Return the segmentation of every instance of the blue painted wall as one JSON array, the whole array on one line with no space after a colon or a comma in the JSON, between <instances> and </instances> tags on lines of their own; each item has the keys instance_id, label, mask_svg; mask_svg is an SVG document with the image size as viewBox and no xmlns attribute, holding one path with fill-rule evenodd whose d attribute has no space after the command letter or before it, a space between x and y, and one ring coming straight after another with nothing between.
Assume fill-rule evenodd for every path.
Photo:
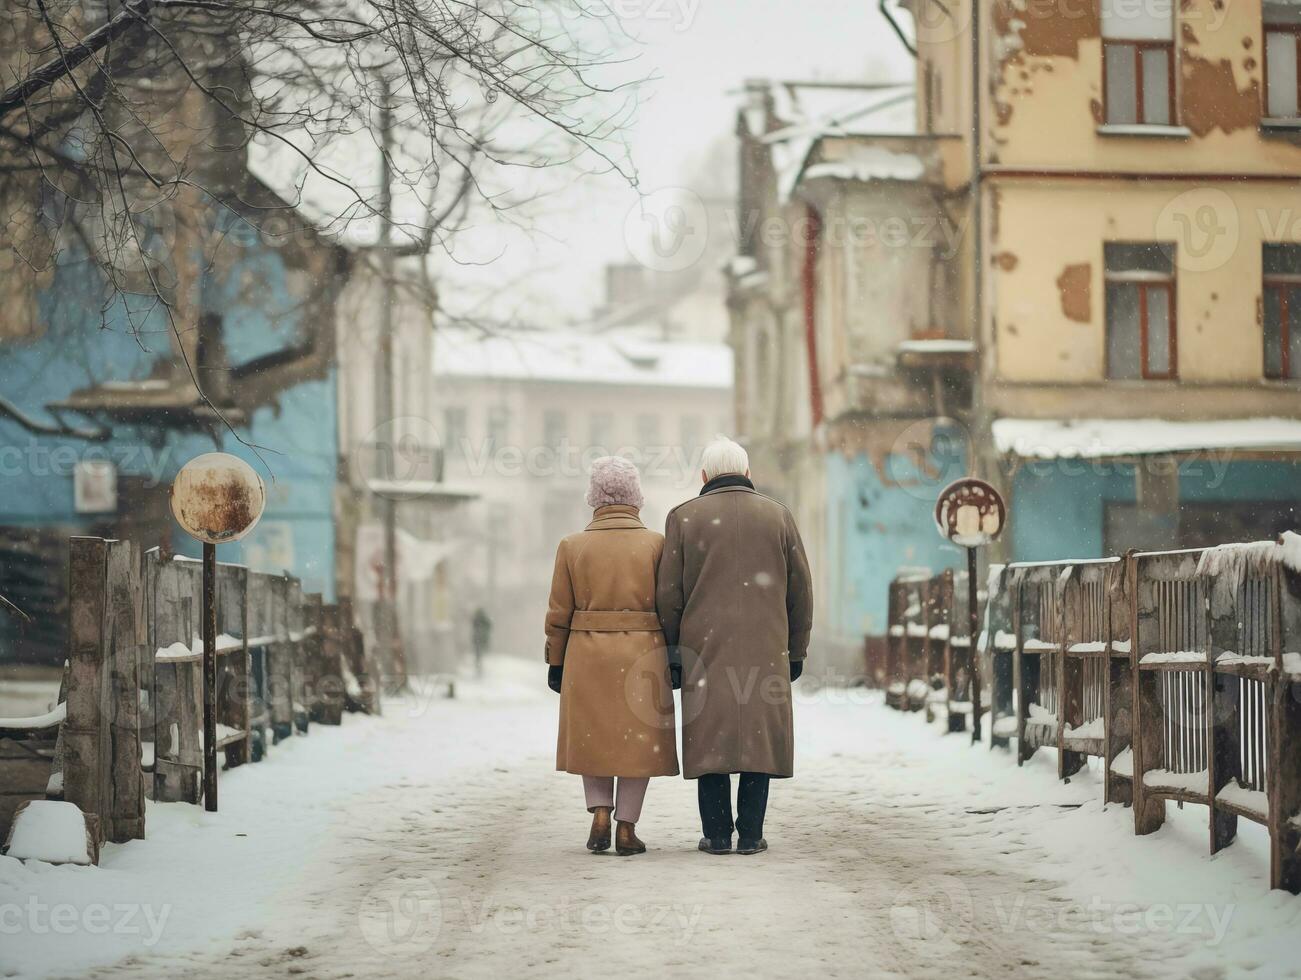
<instances>
[{"instance_id":1,"label":"blue painted wall","mask_svg":"<svg viewBox=\"0 0 1301 980\"><path fill-rule=\"evenodd\" d=\"M174 473L192 456L219 448L249 460L267 483L268 505L259 527L245 541L219 548L221 560L242 561L262 571L288 570L303 579L304 588L333 598L334 536L333 501L338 447L336 388L333 367L325 378L306 381L280 393L274 404L258 408L238 433L248 443L262 447L262 458L225 430L219 447L202 435L169 435L153 443L120 432L108 444L32 434L10 420L0 418L0 524L64 527L85 530L114 516L76 514L73 496L73 470L77 460L95 458L112 460L121 475L142 476L164 498ZM116 304L101 327L102 289L90 266L66 258L39 299L43 329L35 341L0 344L0 392L33 418L50 420L43 407L95 382L145 379L158 358L171 356L166 321L158 312L136 318L138 329L133 336L122 303ZM253 241L223 251L220 266L202 279L201 301L205 310L220 312L224 319L224 340L232 367L295 341L306 304L280 250ZM198 554L198 545L174 528L172 544L181 553ZM329 324L312 324L315 329L331 330Z\"/></svg>"},{"instance_id":2,"label":"blue painted wall","mask_svg":"<svg viewBox=\"0 0 1301 980\"><path fill-rule=\"evenodd\" d=\"M939 432L925 461L902 454L887 454L879 468L864 454L848 457L836 451L826 455L827 506L826 547L829 599L826 605L830 629L838 638L858 642L866 635L882 635L886 632L888 584L902 566L926 567L936 572L965 563L965 556L939 536L932 517L936 495L950 481L966 474L966 454L958 434Z\"/></svg>"},{"instance_id":3,"label":"blue painted wall","mask_svg":"<svg viewBox=\"0 0 1301 980\"><path fill-rule=\"evenodd\" d=\"M1134 466L1103 461L1035 461L1023 463L1013 477L1010 525L1014 561L1102 557L1105 553L1105 509L1108 502L1133 503L1137 497ZM1301 503L1301 463L1286 461L1233 461L1199 459L1179 465L1179 500L1191 504L1245 501ZM1177 547L1177 521L1170 519L1166 547Z\"/></svg>"}]
</instances>

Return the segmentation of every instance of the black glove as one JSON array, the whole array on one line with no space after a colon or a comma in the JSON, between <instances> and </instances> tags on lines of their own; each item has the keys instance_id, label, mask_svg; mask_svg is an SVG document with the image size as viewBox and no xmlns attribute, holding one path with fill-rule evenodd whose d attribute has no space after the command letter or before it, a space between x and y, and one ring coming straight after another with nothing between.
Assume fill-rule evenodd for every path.
<instances>
[{"instance_id":1,"label":"black glove","mask_svg":"<svg viewBox=\"0 0 1301 980\"><path fill-rule=\"evenodd\" d=\"M548 668L548 678L547 683L549 688L557 693L561 692L563 672L563 665L550 665Z\"/></svg>"},{"instance_id":2,"label":"black glove","mask_svg":"<svg viewBox=\"0 0 1301 980\"><path fill-rule=\"evenodd\" d=\"M673 690L681 690L682 686L682 664L670 664L669 666L671 681L671 686Z\"/></svg>"},{"instance_id":3,"label":"black glove","mask_svg":"<svg viewBox=\"0 0 1301 980\"><path fill-rule=\"evenodd\" d=\"M793 683L799 679L802 674L805 661L801 660L792 660L789 665L790 673L790 681Z\"/></svg>"}]
</instances>

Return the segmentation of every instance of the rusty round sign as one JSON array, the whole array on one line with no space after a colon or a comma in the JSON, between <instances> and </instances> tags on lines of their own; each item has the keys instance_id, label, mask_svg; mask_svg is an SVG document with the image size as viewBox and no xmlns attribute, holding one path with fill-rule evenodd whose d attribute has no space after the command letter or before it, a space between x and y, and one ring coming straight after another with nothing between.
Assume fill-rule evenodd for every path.
<instances>
[{"instance_id":1,"label":"rusty round sign","mask_svg":"<svg viewBox=\"0 0 1301 980\"><path fill-rule=\"evenodd\" d=\"M242 459L225 453L208 453L194 458L185 464L178 473L171 487L171 506L174 517L185 531L202 542L216 544L239 540L254 528L262 515L266 500L265 485L252 467Z\"/></svg>"},{"instance_id":2,"label":"rusty round sign","mask_svg":"<svg viewBox=\"0 0 1301 980\"><path fill-rule=\"evenodd\" d=\"M987 544L999 535L1006 521L1006 506L999 492L987 482L976 478L962 478L948 485L939 495L935 509L936 526L943 537L963 547L973 548Z\"/></svg>"}]
</instances>

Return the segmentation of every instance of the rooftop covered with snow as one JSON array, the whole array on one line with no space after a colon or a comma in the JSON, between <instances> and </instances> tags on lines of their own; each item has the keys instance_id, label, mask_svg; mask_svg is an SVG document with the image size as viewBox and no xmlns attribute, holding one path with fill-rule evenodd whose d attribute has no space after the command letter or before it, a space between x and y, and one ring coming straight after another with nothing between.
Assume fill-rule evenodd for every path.
<instances>
[{"instance_id":1,"label":"rooftop covered with snow","mask_svg":"<svg viewBox=\"0 0 1301 980\"><path fill-rule=\"evenodd\" d=\"M742 115L749 133L769 145L782 199L789 197L806 166L810 152L819 140L828 137L858 137L916 134L915 92L911 84L877 85L769 81L763 84L772 99L772 112L779 125L768 129L769 121L758 112L748 111ZM856 170L886 171L895 175L916 168L907 160L864 159ZM833 176L845 176L839 171Z\"/></svg>"},{"instance_id":2,"label":"rooftop covered with snow","mask_svg":"<svg viewBox=\"0 0 1301 980\"><path fill-rule=\"evenodd\" d=\"M449 330L438 333L434 349L434 375L443 378L481 378L574 384L729 389L733 382L732 350L724 344L662 341L629 334L592 334L575 331L515 331L493 335L461 330Z\"/></svg>"}]
</instances>

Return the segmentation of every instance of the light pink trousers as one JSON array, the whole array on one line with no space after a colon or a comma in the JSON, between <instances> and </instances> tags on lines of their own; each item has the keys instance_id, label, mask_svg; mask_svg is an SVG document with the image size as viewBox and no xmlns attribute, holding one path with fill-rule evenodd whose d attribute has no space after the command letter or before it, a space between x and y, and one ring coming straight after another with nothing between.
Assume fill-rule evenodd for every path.
<instances>
[{"instance_id":1,"label":"light pink trousers","mask_svg":"<svg viewBox=\"0 0 1301 980\"><path fill-rule=\"evenodd\" d=\"M616 800L616 777L600 777L582 776L586 803L589 811L596 807L612 807L614 811L614 819L635 824L639 819L649 783L649 778L619 777L617 781L617 804Z\"/></svg>"}]
</instances>

